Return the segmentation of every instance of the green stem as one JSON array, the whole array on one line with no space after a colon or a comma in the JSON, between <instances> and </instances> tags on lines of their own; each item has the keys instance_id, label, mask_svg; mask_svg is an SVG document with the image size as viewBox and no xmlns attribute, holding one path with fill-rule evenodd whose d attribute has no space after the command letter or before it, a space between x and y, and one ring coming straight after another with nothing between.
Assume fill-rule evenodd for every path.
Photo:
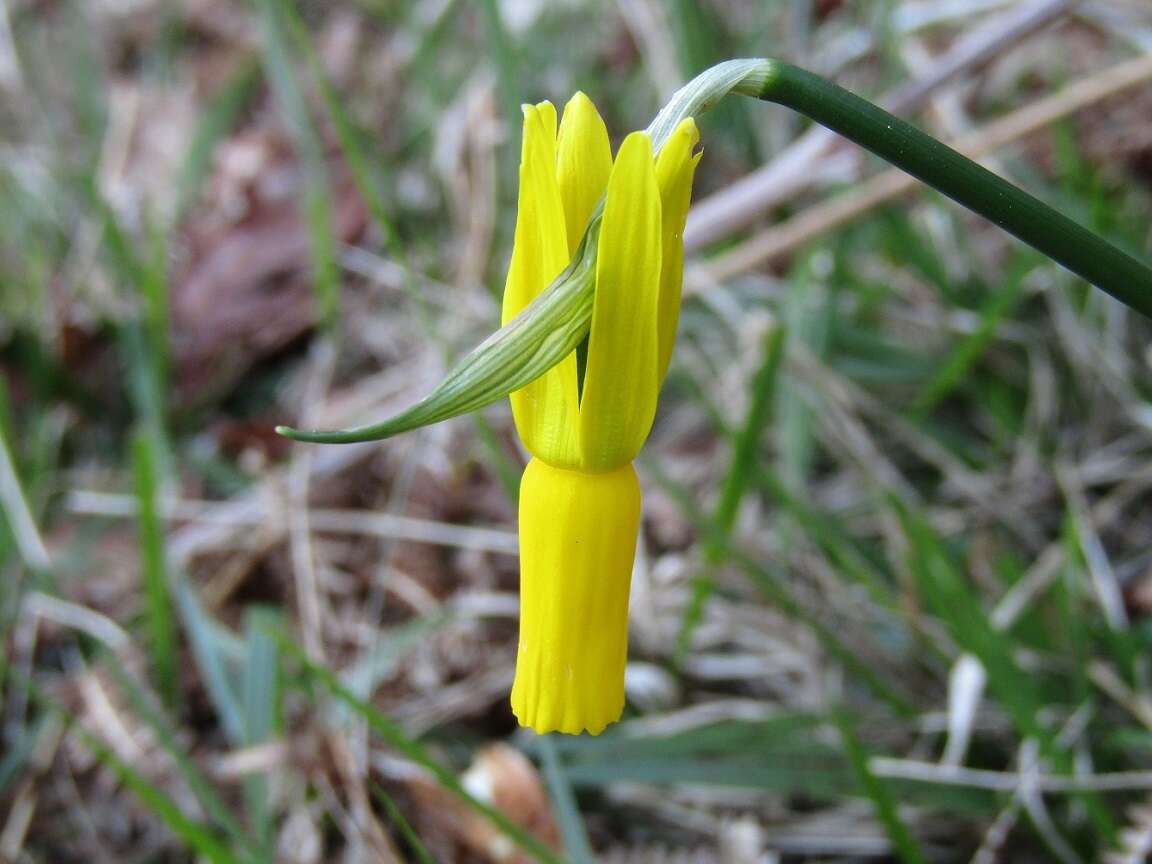
<instances>
[{"instance_id":1,"label":"green stem","mask_svg":"<svg viewBox=\"0 0 1152 864\"><path fill-rule=\"evenodd\" d=\"M805 70L772 60L772 71L762 80L736 86L735 91L792 108L865 148L992 222L1145 316L1152 317L1152 269L1084 227L908 123L861 98Z\"/></svg>"}]
</instances>

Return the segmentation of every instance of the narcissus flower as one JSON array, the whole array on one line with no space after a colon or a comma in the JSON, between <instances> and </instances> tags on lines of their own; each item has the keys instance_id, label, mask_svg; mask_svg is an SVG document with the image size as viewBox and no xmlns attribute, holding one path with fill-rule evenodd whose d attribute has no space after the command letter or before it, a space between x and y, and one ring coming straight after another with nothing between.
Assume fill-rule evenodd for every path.
<instances>
[{"instance_id":1,"label":"narcissus flower","mask_svg":"<svg viewBox=\"0 0 1152 864\"><path fill-rule=\"evenodd\" d=\"M525 107L518 211L514 247L503 300L503 324L513 319L569 264L602 197L605 205L599 228L592 321L586 343L536 380L510 395L517 430L532 456L520 488L521 620L512 708L520 723L541 732L600 733L623 712L629 590L641 509L640 488L632 462L650 432L659 389L669 364L679 312L683 257L682 235L698 154L692 154L699 137L693 120L683 120L656 155L649 134L637 131L624 139L614 163L605 124L589 99L580 92L566 106L558 130L555 107L547 102Z\"/></svg>"}]
</instances>

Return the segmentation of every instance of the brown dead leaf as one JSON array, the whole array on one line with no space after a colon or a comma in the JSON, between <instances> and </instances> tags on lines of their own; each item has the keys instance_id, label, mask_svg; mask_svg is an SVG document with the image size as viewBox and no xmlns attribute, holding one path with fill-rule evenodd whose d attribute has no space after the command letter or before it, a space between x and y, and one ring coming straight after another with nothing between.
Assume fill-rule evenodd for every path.
<instances>
[{"instance_id":1,"label":"brown dead leaf","mask_svg":"<svg viewBox=\"0 0 1152 864\"><path fill-rule=\"evenodd\" d=\"M234 139L222 149L205 213L211 213L189 227L187 265L174 284L172 296L172 323L177 386L180 398L194 404L230 388L249 368L307 332L315 323L315 309L310 285L311 241L301 213L302 173L282 137L274 133L257 131ZM338 165L333 171L333 229L337 242L352 242L366 227L366 210L348 174Z\"/></svg>"},{"instance_id":2,"label":"brown dead leaf","mask_svg":"<svg viewBox=\"0 0 1152 864\"><path fill-rule=\"evenodd\" d=\"M421 775L407 779L407 790L413 801L419 833L438 860L460 860L461 853L476 856L479 860L496 864L531 864L533 859L525 854L505 835L488 820L468 807L454 794L431 779ZM496 808L551 847L559 850L559 836L548 797L536 768L523 754L508 745L496 743L479 751L472 765L461 778L464 785L474 796Z\"/></svg>"}]
</instances>

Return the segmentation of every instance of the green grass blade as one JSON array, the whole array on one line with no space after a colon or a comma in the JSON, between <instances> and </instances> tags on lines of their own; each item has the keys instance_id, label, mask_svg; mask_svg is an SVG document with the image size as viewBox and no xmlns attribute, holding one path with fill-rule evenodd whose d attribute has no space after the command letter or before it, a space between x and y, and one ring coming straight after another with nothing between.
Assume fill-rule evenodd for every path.
<instances>
[{"instance_id":1,"label":"green grass blade","mask_svg":"<svg viewBox=\"0 0 1152 864\"><path fill-rule=\"evenodd\" d=\"M768 424L776 389L777 375L783 355L786 333L782 327L775 327L765 336L761 363L752 383L752 398L743 423L736 437L732 459L722 484L715 515L715 523L725 535L730 535L740 505L748 488L753 466L759 461L759 448L763 431ZM719 549L712 547L711 555L719 555ZM717 542L713 534L708 542Z\"/></svg>"},{"instance_id":2,"label":"green grass blade","mask_svg":"<svg viewBox=\"0 0 1152 864\"><path fill-rule=\"evenodd\" d=\"M158 470L156 449L152 437L140 430L134 437L132 449L135 479L142 573L144 582L146 626L153 673L166 704L173 707L176 703L178 687L177 672L177 643L163 530L159 512Z\"/></svg>"},{"instance_id":3,"label":"green grass blade","mask_svg":"<svg viewBox=\"0 0 1152 864\"><path fill-rule=\"evenodd\" d=\"M488 44L497 76L498 88L506 123L514 129L520 125L522 100L518 68L519 60L512 39L503 21L500 6L497 0L481 0L480 4Z\"/></svg>"},{"instance_id":4,"label":"green grass blade","mask_svg":"<svg viewBox=\"0 0 1152 864\"><path fill-rule=\"evenodd\" d=\"M573 864L592 864L595 860L585 829L584 823L563 766L558 755L553 734L537 736L538 746L542 759L545 780L548 786L567 855Z\"/></svg>"},{"instance_id":5,"label":"green grass blade","mask_svg":"<svg viewBox=\"0 0 1152 864\"><path fill-rule=\"evenodd\" d=\"M168 825L169 829L191 849L214 864L239 864L246 859L236 856L210 829L183 813L175 802L160 789L118 758L112 751L86 732L83 737L102 762L111 768L148 808Z\"/></svg>"},{"instance_id":6,"label":"green grass blade","mask_svg":"<svg viewBox=\"0 0 1152 864\"><path fill-rule=\"evenodd\" d=\"M868 556L835 518L808 504L774 473L764 466L756 466L754 473L757 484L764 494L790 517L793 525L803 531L815 545L821 549L839 574L864 587L872 600L882 608L896 610L899 602L892 585L879 564Z\"/></svg>"},{"instance_id":7,"label":"green grass blade","mask_svg":"<svg viewBox=\"0 0 1152 864\"><path fill-rule=\"evenodd\" d=\"M175 587L176 597L182 621L195 662L218 718L228 739L236 744L243 740L244 714L241 692L239 665L229 660L243 656L243 646L233 644L235 637L211 617L201 604L192 588L179 579Z\"/></svg>"},{"instance_id":8,"label":"green grass blade","mask_svg":"<svg viewBox=\"0 0 1152 864\"><path fill-rule=\"evenodd\" d=\"M170 331L169 284L167 269L168 252L166 238L157 224L150 223L145 241L147 247L147 260L142 272L139 288L143 304L142 313L142 325L148 363L153 381L160 394L166 393L170 374L170 360L169 335ZM161 402L160 417L164 416L166 409Z\"/></svg>"},{"instance_id":9,"label":"green grass blade","mask_svg":"<svg viewBox=\"0 0 1152 864\"><path fill-rule=\"evenodd\" d=\"M904 688L880 675L860 653L859 648L845 643L836 632L815 613L807 609L786 587L782 578L739 550L729 550L729 556L760 590L763 595L787 614L808 627L825 649L853 675L866 685L893 710L902 716L911 717L917 713L914 701Z\"/></svg>"},{"instance_id":10,"label":"green grass blade","mask_svg":"<svg viewBox=\"0 0 1152 864\"><path fill-rule=\"evenodd\" d=\"M183 160L177 181L175 216L177 223L183 217L201 189L212 166L212 157L216 146L236 125L255 92L261 76L261 68L258 61L252 60L245 63L222 87L205 108Z\"/></svg>"},{"instance_id":11,"label":"green grass blade","mask_svg":"<svg viewBox=\"0 0 1152 864\"><path fill-rule=\"evenodd\" d=\"M705 68L731 56L741 56L740 52L733 50L732 39L719 13L696 0L672 0L669 19L678 56L679 72L686 78ZM710 120L721 133L721 138L728 139L748 162L756 164L762 161L760 150L748 109L749 105L741 100L734 100L717 105Z\"/></svg>"},{"instance_id":12,"label":"green grass blade","mask_svg":"<svg viewBox=\"0 0 1152 864\"><path fill-rule=\"evenodd\" d=\"M184 780L207 815L230 835L234 846L251 846L251 841L229 807L200 770L196 766L184 748L177 740L170 721L150 700L124 669L115 661L106 665L135 715L145 722L156 736L156 740L173 761Z\"/></svg>"},{"instance_id":13,"label":"green grass blade","mask_svg":"<svg viewBox=\"0 0 1152 864\"><path fill-rule=\"evenodd\" d=\"M924 386L913 400L910 411L914 419L923 420L944 398L961 384L971 368L992 341L1001 322L1016 309L1023 296L1026 277L1035 264L1035 256L1029 253L1027 263L1014 267L1005 282L1003 289L992 293L978 311L979 324L975 330L963 338L951 351L938 370Z\"/></svg>"},{"instance_id":14,"label":"green grass blade","mask_svg":"<svg viewBox=\"0 0 1152 864\"><path fill-rule=\"evenodd\" d=\"M162 485L172 473L166 428L166 362L168 334L167 329L167 279L164 243L155 235L148 255L142 256L93 180L86 193L101 222L104 251L129 303L140 312L118 324L119 346L129 393L136 416L151 436L157 452L157 478Z\"/></svg>"},{"instance_id":15,"label":"green grass blade","mask_svg":"<svg viewBox=\"0 0 1152 864\"><path fill-rule=\"evenodd\" d=\"M291 9L291 0L254 0L259 13L262 55L265 74L285 122L303 170L305 187L301 211L310 239L313 277L312 286L321 319L329 329L338 323L340 278L336 254L331 191L323 143L314 125L305 95L298 79L294 52L284 19Z\"/></svg>"},{"instance_id":16,"label":"green grass blade","mask_svg":"<svg viewBox=\"0 0 1152 864\"><path fill-rule=\"evenodd\" d=\"M895 685L884 680L860 656L859 649L846 645L833 629L826 625L817 614L808 609L794 594L783 579L737 547L721 532L717 532L719 538L715 542L723 544L725 558L738 566L769 601L811 630L825 649L898 713L909 717L916 713L914 703ZM707 516L701 513L692 495L673 481L653 462L645 460L646 470L678 506L681 511L706 537L715 530Z\"/></svg>"},{"instance_id":17,"label":"green grass blade","mask_svg":"<svg viewBox=\"0 0 1152 864\"><path fill-rule=\"evenodd\" d=\"M372 783L373 796L383 808L415 856L418 864L436 864L435 860L427 849L410 823L404 815L394 800L379 783Z\"/></svg>"},{"instance_id":18,"label":"green grass blade","mask_svg":"<svg viewBox=\"0 0 1152 864\"><path fill-rule=\"evenodd\" d=\"M278 645L274 634L280 631L280 617L274 610L262 608L251 608L245 614L245 665L242 685L243 727L243 745L249 747L265 743L281 731L280 688ZM273 847L273 816L269 794L269 779L263 772L253 774L245 779L244 795L249 823L260 845L270 860Z\"/></svg>"},{"instance_id":19,"label":"green grass blade","mask_svg":"<svg viewBox=\"0 0 1152 864\"><path fill-rule=\"evenodd\" d=\"M900 818L895 801L884 783L872 773L868 763L868 756L856 734L846 710L840 710L834 715L846 753L855 773L860 787L873 804L877 815L900 859L905 864L927 864L927 860L916 839Z\"/></svg>"},{"instance_id":20,"label":"green grass blade","mask_svg":"<svg viewBox=\"0 0 1152 864\"><path fill-rule=\"evenodd\" d=\"M343 684L359 698L366 699L391 675L410 653L414 649L432 636L451 620L448 615L432 614L423 617L415 618L397 625L381 629L376 638L376 644L353 664L341 672L340 677ZM334 704L332 717L338 722L344 722L351 714L349 707L343 704Z\"/></svg>"},{"instance_id":21,"label":"green grass blade","mask_svg":"<svg viewBox=\"0 0 1152 864\"><path fill-rule=\"evenodd\" d=\"M702 619L707 601L716 588L712 570L724 559L725 541L730 535L741 503L753 476L753 468L758 461L762 433L768 422L775 394L776 381L785 342L785 329L776 326L765 336L761 363L752 383L752 397L743 423L733 442L733 454L722 485L710 533L706 535L703 553L703 568L694 581L692 598L685 612L678 639L677 654L681 658L690 646L693 633Z\"/></svg>"},{"instance_id":22,"label":"green grass blade","mask_svg":"<svg viewBox=\"0 0 1152 864\"><path fill-rule=\"evenodd\" d=\"M13 537L13 544L24 565L34 572L48 569L51 562L39 530L15 461L15 451L10 445L9 430L0 425L0 516ZM7 404L7 387L0 378L0 397ZM15 603L15 597L7 599Z\"/></svg>"},{"instance_id":23,"label":"green grass blade","mask_svg":"<svg viewBox=\"0 0 1152 864\"><path fill-rule=\"evenodd\" d=\"M26 732L13 741L8 741L8 749L0 755L0 798L4 797L7 791L22 774L35 752L40 736L46 728L46 721L42 718L33 730ZM5 677L5 665L0 657L0 686L3 682Z\"/></svg>"},{"instance_id":24,"label":"green grass blade","mask_svg":"<svg viewBox=\"0 0 1152 864\"><path fill-rule=\"evenodd\" d=\"M1054 729L1042 720L1043 694L1035 675L1021 668L1016 659L1016 645L1010 634L993 627L962 572L931 525L893 498L889 501L909 540L908 562L917 583L937 617L942 620L961 647L978 658L987 672L989 689L1013 721L1021 738L1037 740L1041 752L1059 771L1072 772L1076 767L1074 757L1060 744ZM1078 795L1101 837L1112 838L1116 827L1107 809L1095 793L1085 792Z\"/></svg>"},{"instance_id":25,"label":"green grass blade","mask_svg":"<svg viewBox=\"0 0 1152 864\"><path fill-rule=\"evenodd\" d=\"M37 701L47 708L61 715L72 727L101 763L111 769L154 815L165 823L175 836L191 850L213 864L247 864L252 860L236 855L212 829L189 816L162 790L117 756L101 739L78 723L72 714L33 683L29 682Z\"/></svg>"},{"instance_id":26,"label":"green grass blade","mask_svg":"<svg viewBox=\"0 0 1152 864\"><path fill-rule=\"evenodd\" d=\"M1051 731L1040 723L1041 697L1034 679L1019 668L1009 636L993 627L973 591L941 539L928 522L892 495L887 499L908 540L907 562L918 588L931 610L944 622L959 645L980 660L988 674L989 687L1013 718L1022 737L1051 742Z\"/></svg>"},{"instance_id":27,"label":"green grass blade","mask_svg":"<svg viewBox=\"0 0 1152 864\"><path fill-rule=\"evenodd\" d=\"M778 388L776 411L775 440L778 451L777 460L779 476L793 493L800 495L806 485L815 453L815 428L816 408L805 398L809 393L805 383L787 375ZM786 293L780 314L795 344L803 346L816 358L824 360L827 353L836 305L826 284L827 277L817 276L816 255L809 255L789 273ZM844 255L837 254L837 265ZM783 529L788 528L786 519Z\"/></svg>"}]
</instances>

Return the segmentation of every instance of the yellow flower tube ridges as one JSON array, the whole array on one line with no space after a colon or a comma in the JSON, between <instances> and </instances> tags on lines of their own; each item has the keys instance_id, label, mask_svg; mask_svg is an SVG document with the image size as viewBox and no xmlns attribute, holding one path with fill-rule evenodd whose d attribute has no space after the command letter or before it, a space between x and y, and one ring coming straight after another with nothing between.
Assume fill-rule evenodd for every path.
<instances>
[{"instance_id":1,"label":"yellow flower tube ridges","mask_svg":"<svg viewBox=\"0 0 1152 864\"><path fill-rule=\"evenodd\" d=\"M516 677L511 698L514 713L523 724L539 730L598 733L620 716L624 704L623 681L627 651L627 627L630 580L641 509L640 487L632 464L604 473L594 474L555 468L536 458L526 467L520 490L521 586L522 615Z\"/></svg>"},{"instance_id":2,"label":"yellow flower tube ridges","mask_svg":"<svg viewBox=\"0 0 1152 864\"><path fill-rule=\"evenodd\" d=\"M598 242L592 321L583 358L572 353L540 378L510 395L517 430L533 458L525 471L520 490L521 613L516 674L511 707L520 723L541 732L599 733L623 712L629 590L641 510L640 484L631 463L650 431L660 386L668 366L678 315L683 257L682 236L698 154L692 154L699 137L693 120L683 121L657 155L646 132L628 135L613 161L606 127L590 100L579 92L566 106L560 126L551 103L525 106L517 224L501 314L505 324L527 306L568 264L600 199L605 201Z\"/></svg>"}]
</instances>

